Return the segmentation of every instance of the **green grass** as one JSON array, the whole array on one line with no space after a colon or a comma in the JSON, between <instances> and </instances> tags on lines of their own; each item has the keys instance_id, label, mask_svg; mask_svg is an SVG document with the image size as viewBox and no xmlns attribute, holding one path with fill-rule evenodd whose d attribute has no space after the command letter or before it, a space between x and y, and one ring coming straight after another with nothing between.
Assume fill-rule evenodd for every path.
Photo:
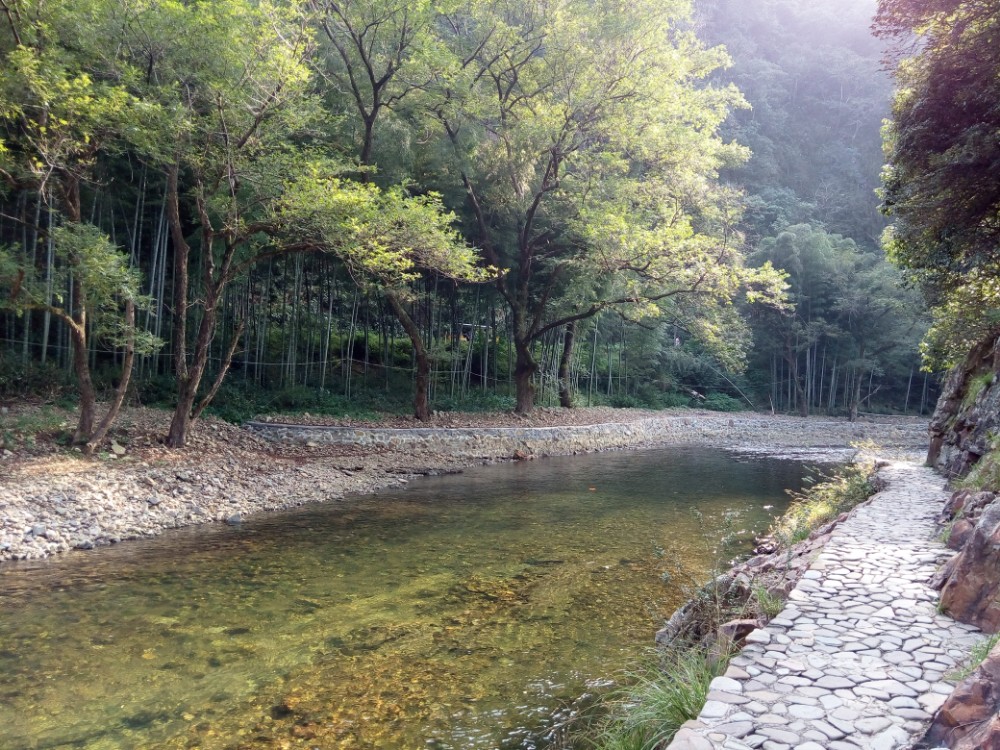
<instances>
[{"instance_id":1,"label":"green grass","mask_svg":"<svg viewBox=\"0 0 1000 750\"><path fill-rule=\"evenodd\" d=\"M38 410L32 409L22 414L7 414L0 416L0 447L12 449L22 446L33 446L39 437L56 435L70 427L69 418L67 414L61 410L46 406Z\"/></svg>"},{"instance_id":2,"label":"green grass","mask_svg":"<svg viewBox=\"0 0 1000 750\"><path fill-rule=\"evenodd\" d=\"M991 438L990 443L990 450L976 463L965 477L954 483L960 489L966 489L976 491L1000 491L1000 447L998 447L996 438Z\"/></svg>"},{"instance_id":3,"label":"green grass","mask_svg":"<svg viewBox=\"0 0 1000 750\"><path fill-rule=\"evenodd\" d=\"M875 489L871 469L858 463L850 463L830 474L820 474L815 484L801 492L792 492L793 503L771 530L771 534L783 547L788 547L807 538L816 529L863 502L874 493Z\"/></svg>"},{"instance_id":4,"label":"green grass","mask_svg":"<svg viewBox=\"0 0 1000 750\"><path fill-rule=\"evenodd\" d=\"M755 586L753 590L753 598L761 614L769 620L777 616L784 609L785 601L781 596L770 593L767 589L762 586Z\"/></svg>"},{"instance_id":5,"label":"green grass","mask_svg":"<svg viewBox=\"0 0 1000 750\"><path fill-rule=\"evenodd\" d=\"M990 371L970 378L966 391L962 401L962 411L966 410L974 404L983 391L990 387L993 383L994 379L994 374Z\"/></svg>"},{"instance_id":6,"label":"green grass","mask_svg":"<svg viewBox=\"0 0 1000 750\"><path fill-rule=\"evenodd\" d=\"M702 649L682 649L661 654L657 661L628 677L626 686L622 688L611 704L608 718L595 729L588 746L595 750L650 750L667 745L685 721L696 718L704 704L711 680L723 673L728 665L728 657L722 659Z\"/></svg>"},{"instance_id":7,"label":"green grass","mask_svg":"<svg viewBox=\"0 0 1000 750\"><path fill-rule=\"evenodd\" d=\"M996 633L975 645L971 650L968 658L961 668L947 675L948 679L956 681L963 680L972 674L982 663L997 644L1000 643L1000 633Z\"/></svg>"}]
</instances>

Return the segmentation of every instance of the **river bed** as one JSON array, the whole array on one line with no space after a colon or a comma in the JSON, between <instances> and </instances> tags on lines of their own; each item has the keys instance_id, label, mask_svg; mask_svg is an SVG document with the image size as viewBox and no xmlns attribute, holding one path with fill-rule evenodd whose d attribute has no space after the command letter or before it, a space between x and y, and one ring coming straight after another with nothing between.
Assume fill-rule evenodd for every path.
<instances>
[{"instance_id":1,"label":"river bed","mask_svg":"<svg viewBox=\"0 0 1000 750\"><path fill-rule=\"evenodd\" d=\"M744 459L702 447L555 458L471 469L461 476L422 478L404 489L254 517L237 527L202 527L35 563L5 564L0 570L0 749L297 748L524 750L537 747L553 714L641 657L658 625L714 570L728 566L787 504L786 488L800 486L803 469L800 463L764 458Z\"/></svg>"}]
</instances>

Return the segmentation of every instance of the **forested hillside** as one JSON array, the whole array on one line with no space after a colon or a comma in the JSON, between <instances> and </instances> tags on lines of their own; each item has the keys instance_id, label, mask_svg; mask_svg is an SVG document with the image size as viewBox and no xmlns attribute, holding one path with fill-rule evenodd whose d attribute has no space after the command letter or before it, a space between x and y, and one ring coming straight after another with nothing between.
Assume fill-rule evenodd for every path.
<instances>
[{"instance_id":1,"label":"forested hillside","mask_svg":"<svg viewBox=\"0 0 1000 750\"><path fill-rule=\"evenodd\" d=\"M916 346L925 330L920 293L903 287L900 273L884 259L879 240L886 224L875 197L882 164L880 128L889 111L892 84L883 64L883 44L869 32L875 0L852 0L835 4L772 0L713 0L700 4L708 39L725 44L735 64L721 75L741 89L752 108L734 113L723 128L724 134L750 147L753 155L746 165L723 175L747 192L743 225L754 265L769 261L788 273L793 314L751 313L754 344L748 375L754 390L776 408L789 411L851 413L881 404L923 412L933 401L933 384L921 368Z\"/></svg>"},{"instance_id":2,"label":"forested hillside","mask_svg":"<svg viewBox=\"0 0 1000 750\"><path fill-rule=\"evenodd\" d=\"M873 5L860 1L843 13L792 0L636 2L477 2L231 0L197 3L6 0L0 20L0 389L4 398L75 396L82 408L74 440L92 446L101 440L122 402L161 404L175 410L168 443L182 446L191 420L209 407L235 419L266 409L410 408L422 420L434 409L481 406L529 411L535 404L683 405L849 414L871 409L924 410L933 384L917 370L922 306L878 251L879 126L890 93L869 28Z\"/></svg>"}]
</instances>

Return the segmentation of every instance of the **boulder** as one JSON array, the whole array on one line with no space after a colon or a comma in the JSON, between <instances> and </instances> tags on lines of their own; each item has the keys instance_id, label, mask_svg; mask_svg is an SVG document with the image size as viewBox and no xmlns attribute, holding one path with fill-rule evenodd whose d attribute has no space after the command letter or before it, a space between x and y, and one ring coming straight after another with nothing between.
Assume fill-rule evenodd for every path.
<instances>
[{"instance_id":1,"label":"boulder","mask_svg":"<svg viewBox=\"0 0 1000 750\"><path fill-rule=\"evenodd\" d=\"M984 662L965 680L959 684L935 715L922 743L924 747L946 746L952 750L1000 750L1000 652L1000 644L992 650Z\"/></svg>"},{"instance_id":2,"label":"boulder","mask_svg":"<svg viewBox=\"0 0 1000 750\"><path fill-rule=\"evenodd\" d=\"M965 547L950 564L950 573L944 580L941 592L941 607L956 619L962 622L973 624L990 633L1000 631L1000 576L996 575L1000 567L1000 503L995 502L984 509Z\"/></svg>"},{"instance_id":3,"label":"boulder","mask_svg":"<svg viewBox=\"0 0 1000 750\"><path fill-rule=\"evenodd\" d=\"M949 533L947 541L947 545L951 550L959 551L965 546L970 539L975 528L974 524L968 519L962 518L954 522Z\"/></svg>"},{"instance_id":4,"label":"boulder","mask_svg":"<svg viewBox=\"0 0 1000 750\"><path fill-rule=\"evenodd\" d=\"M941 515L941 520L948 521L957 517L959 513L963 512L966 500L974 493L968 490L960 490L953 493L944 506Z\"/></svg>"},{"instance_id":5,"label":"boulder","mask_svg":"<svg viewBox=\"0 0 1000 750\"><path fill-rule=\"evenodd\" d=\"M719 626L717 636L718 649L722 653L731 653L734 647L746 638L747 635L756 629L760 628L763 624L759 619L739 619L729 621Z\"/></svg>"},{"instance_id":6,"label":"boulder","mask_svg":"<svg viewBox=\"0 0 1000 750\"><path fill-rule=\"evenodd\" d=\"M995 377L987 384L981 379L992 373L1000 372L1000 341L991 337L976 344L970 351L965 360L954 368L945 379L937 405L929 426L929 441L928 462L948 476L963 476L988 451L992 435L1000 431L1000 388Z\"/></svg>"}]
</instances>

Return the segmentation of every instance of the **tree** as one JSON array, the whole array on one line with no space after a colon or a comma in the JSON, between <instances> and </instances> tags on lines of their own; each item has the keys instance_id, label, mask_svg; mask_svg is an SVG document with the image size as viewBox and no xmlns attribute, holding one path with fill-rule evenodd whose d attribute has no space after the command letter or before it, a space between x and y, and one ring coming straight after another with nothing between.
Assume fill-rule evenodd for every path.
<instances>
[{"instance_id":1,"label":"tree","mask_svg":"<svg viewBox=\"0 0 1000 750\"><path fill-rule=\"evenodd\" d=\"M429 387L431 361L418 326L406 310L408 284L424 272L431 272L449 279L471 282L486 281L492 271L477 267L478 256L452 227L456 216L444 210L438 195L410 196L398 187L383 191L373 185L314 174L291 180L278 207L278 218L285 234L315 243L317 247L336 254L347 266L358 283L375 287L383 294L411 341L416 368L414 391L414 416L423 422L430 418Z\"/></svg>"},{"instance_id":2,"label":"tree","mask_svg":"<svg viewBox=\"0 0 1000 750\"><path fill-rule=\"evenodd\" d=\"M0 171L15 188L36 192L39 206L44 202L66 220L50 234L52 264L39 279L40 270L33 261L35 249L4 250L5 284L11 289L5 305L20 314L39 309L67 324L73 353L73 367L80 396L80 416L73 440L91 450L104 438L120 407L127 387L136 346L147 352L156 345L152 338L136 336L135 307L139 293L139 275L127 266L118 251L97 228L83 221L83 188L99 181L99 158L123 148L122 133L134 128L142 116L138 101L100 63L101 49L107 45L106 28L75 24L76 15L63 5L26 2L5 8L6 26L0 39L3 64L0 68L0 123L7 129L8 150L0 139L0 158L6 157L9 165ZM95 428L96 392L90 372L88 338L92 330L126 351L119 388L105 418ZM111 9L98 0L84 8L99 17Z\"/></svg>"},{"instance_id":3,"label":"tree","mask_svg":"<svg viewBox=\"0 0 1000 750\"><path fill-rule=\"evenodd\" d=\"M742 186L748 194L748 207L742 225L752 245L797 223L822 223L829 232L851 238L865 251L876 247L885 222L872 198L882 164L880 129L888 110L892 82L881 66L881 48L868 31L876 0L841 0L835 4L793 0L702 0L697 6L704 38L712 44L724 44L733 58L733 65L717 74L718 79L736 84L751 106L734 112L721 132L749 147L753 154L745 166L723 171L723 179Z\"/></svg>"},{"instance_id":4,"label":"tree","mask_svg":"<svg viewBox=\"0 0 1000 750\"><path fill-rule=\"evenodd\" d=\"M349 129L360 123L358 137L347 139L357 144L356 156L363 167L375 165L376 126L384 113L400 106L405 98L416 91L430 79L437 51L437 39L431 31L440 11L437 5L424 0L312 0L319 26L331 48L320 62L321 68L347 100ZM372 172L364 171L361 179L368 180Z\"/></svg>"},{"instance_id":5,"label":"tree","mask_svg":"<svg viewBox=\"0 0 1000 750\"><path fill-rule=\"evenodd\" d=\"M688 4L510 0L466 7L447 16L444 25L456 65L438 81L426 106L453 147L454 161L474 224L474 238L491 264L503 270L495 285L512 313L518 412L530 411L534 403L533 378L539 366L532 348L544 335L613 306L630 307L633 314L654 314L657 301L688 296L723 300L739 286L731 272L740 269L738 249L719 214L720 194L710 185L718 168L743 153L716 137L717 125L740 100L733 88L712 88L701 81L726 59L720 50L706 50L683 28Z\"/></svg>"},{"instance_id":6,"label":"tree","mask_svg":"<svg viewBox=\"0 0 1000 750\"><path fill-rule=\"evenodd\" d=\"M147 353L155 350L161 344L155 338L137 331L135 320L136 306L145 303L139 292L141 277L137 270L128 267L128 259L95 226L68 222L53 230L51 241L57 266L54 273L56 289L69 289L64 302L63 293L50 294L52 279L39 269L23 251L0 247L0 285L4 289L3 308L22 314L31 310L47 311L68 325L73 345L73 363L80 396L80 416L73 437L74 443L83 445L86 453L92 453L106 436L118 413L126 395L136 352ZM119 383L105 416L96 424L96 394L89 361L89 339L91 335L115 347L124 349Z\"/></svg>"},{"instance_id":7,"label":"tree","mask_svg":"<svg viewBox=\"0 0 1000 750\"><path fill-rule=\"evenodd\" d=\"M764 239L752 259L754 263L767 262L788 273L790 308L782 312L760 311L756 316L759 353L781 358L785 375L794 392L789 404L804 415L824 405L823 390L827 393L826 405L833 401L839 386L849 418L856 421L862 404L862 383L874 381L874 372L887 369L894 354L915 345L914 339L922 330L922 299L911 289L906 289L899 272L876 251L862 252L852 240L809 225L793 225L774 237ZM782 401L776 389L772 388L772 403Z\"/></svg>"},{"instance_id":8,"label":"tree","mask_svg":"<svg viewBox=\"0 0 1000 750\"><path fill-rule=\"evenodd\" d=\"M302 2L257 2L222 0L218 2L188 4L151 2L137 5L128 28L134 32L127 40L128 57L141 98L156 105L160 122L137 138L136 144L152 164L164 171L166 180L166 214L173 246L173 311L172 353L178 386L177 402L166 443L174 448L184 445L191 420L199 415L217 392L239 341L242 324L234 331L213 385L198 399L226 288L262 258L302 249L294 246L275 247L268 238L274 227L256 221L274 199L283 175L305 167L309 158L295 146L316 123L317 109L310 94L311 79L307 59L313 47L308 14ZM189 270L195 257L201 266L194 300ZM196 329L193 343L188 338L189 323Z\"/></svg>"},{"instance_id":9,"label":"tree","mask_svg":"<svg viewBox=\"0 0 1000 750\"><path fill-rule=\"evenodd\" d=\"M895 41L896 57L910 53L896 65L897 91L891 121L885 128L885 150L888 161L883 177L883 209L894 222L884 240L890 256L925 286L934 309L935 332L955 331L954 316L958 311L966 324L996 336L997 308L992 290L1000 274L1000 102L1000 3L990 0L980 2L881 0L875 24L875 32ZM929 343L929 351L937 352L936 364L952 364L963 355L965 336L958 337L952 347L940 336ZM967 310L956 302L977 298L977 303Z\"/></svg>"}]
</instances>

